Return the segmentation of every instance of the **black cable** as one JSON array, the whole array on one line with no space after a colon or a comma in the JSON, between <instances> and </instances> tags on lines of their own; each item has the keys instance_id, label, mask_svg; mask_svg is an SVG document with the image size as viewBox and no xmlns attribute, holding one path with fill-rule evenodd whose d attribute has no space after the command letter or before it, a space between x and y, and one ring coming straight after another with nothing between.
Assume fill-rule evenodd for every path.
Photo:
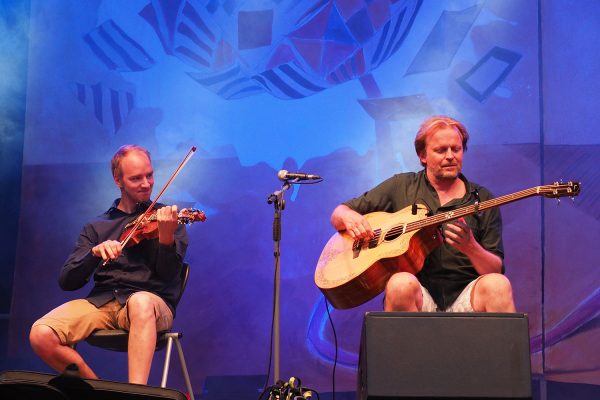
<instances>
[{"instance_id":1,"label":"black cable","mask_svg":"<svg viewBox=\"0 0 600 400\"><path fill-rule=\"evenodd\" d=\"M338 345L337 336L331 315L329 311L329 304L326 297L324 295L325 302L325 306L334 337L335 352L333 369L332 378L332 400L335 400L335 379L337 362L338 354Z\"/></svg>"},{"instance_id":2,"label":"black cable","mask_svg":"<svg viewBox=\"0 0 600 400\"><path fill-rule=\"evenodd\" d=\"M262 399L264 394L266 393L267 389L271 389L271 387L267 388L266 386L261 393L258 398L258 400L261 400Z\"/></svg>"},{"instance_id":3,"label":"black cable","mask_svg":"<svg viewBox=\"0 0 600 400\"><path fill-rule=\"evenodd\" d=\"M289 183L296 185L301 185L316 184L321 182L325 179L324 178L320 178L315 180L309 181L299 181L289 180Z\"/></svg>"}]
</instances>

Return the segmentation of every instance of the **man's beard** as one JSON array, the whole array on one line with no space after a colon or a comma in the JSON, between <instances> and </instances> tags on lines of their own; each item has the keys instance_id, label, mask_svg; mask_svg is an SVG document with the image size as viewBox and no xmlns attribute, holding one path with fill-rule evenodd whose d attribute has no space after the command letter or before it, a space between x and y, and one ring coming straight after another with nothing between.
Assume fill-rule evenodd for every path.
<instances>
[{"instance_id":1,"label":"man's beard","mask_svg":"<svg viewBox=\"0 0 600 400\"><path fill-rule=\"evenodd\" d=\"M440 167L436 176L438 179L447 180L452 180L457 179L460 173L461 169L459 165L457 165L451 170L446 169L448 168Z\"/></svg>"}]
</instances>

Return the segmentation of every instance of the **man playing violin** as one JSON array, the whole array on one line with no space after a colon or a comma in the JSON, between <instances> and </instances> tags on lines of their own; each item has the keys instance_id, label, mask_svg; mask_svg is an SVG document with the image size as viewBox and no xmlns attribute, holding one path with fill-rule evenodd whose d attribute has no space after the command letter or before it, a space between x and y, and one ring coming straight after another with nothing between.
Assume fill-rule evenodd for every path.
<instances>
[{"instance_id":1,"label":"man playing violin","mask_svg":"<svg viewBox=\"0 0 600 400\"><path fill-rule=\"evenodd\" d=\"M119 238L125 226L146 211L149 206L154 180L150 153L144 148L134 145L124 145L113 156L111 164L114 181L122 194L106 212L83 227L75 247L60 272L59 283L62 290L77 290L85 285L93 273L94 287L85 299L72 300L54 309L33 324L30 334L30 343L36 354L50 366L58 371L63 371L67 365L74 363L79 367L81 377L97 379L96 375L72 345L86 338L94 331L100 329L124 329L129 331L128 354L129 383L147 384L158 332L171 328L175 312L175 302L180 290L183 261L187 247L187 235L184 225L178 225L178 214L176 206L155 205L159 237L142 241L134 246L123 248Z\"/></svg>"},{"instance_id":2,"label":"man playing violin","mask_svg":"<svg viewBox=\"0 0 600 400\"><path fill-rule=\"evenodd\" d=\"M511 284L504 274L503 251L501 231L502 226L499 208L493 208L483 212L444 224L442 229L443 243L428 254L420 271L415 275L408 272L399 272L392 275L386 284L384 304L384 311L515 312ZM375 233L364 215L375 211L396 212L407 208L416 214L417 204L424 204L433 215L493 198L485 188L467 180L461 172L463 155L466 148L469 135L462 123L449 117L435 116L424 121L416 135L415 144L416 152L424 169L416 173L409 172L395 175L364 194L336 207L331 217L332 225L339 231L345 231L354 239L372 239Z\"/></svg>"}]
</instances>

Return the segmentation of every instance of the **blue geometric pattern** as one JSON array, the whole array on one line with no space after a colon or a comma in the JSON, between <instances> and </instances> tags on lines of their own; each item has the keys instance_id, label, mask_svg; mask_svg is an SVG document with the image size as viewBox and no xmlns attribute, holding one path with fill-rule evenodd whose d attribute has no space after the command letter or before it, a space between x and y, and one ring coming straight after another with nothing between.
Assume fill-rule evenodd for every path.
<instances>
[{"instance_id":1,"label":"blue geometric pattern","mask_svg":"<svg viewBox=\"0 0 600 400\"><path fill-rule=\"evenodd\" d=\"M235 99L266 92L281 99L297 99L306 97L351 80L358 79L369 74L395 53L402 45L422 4L422 0L386 0L370 1L324 0L319 2L290 0L272 1L271 8L240 1L233 1L153 0L138 13L153 29L165 53L178 58L193 69L186 73L195 80L225 99ZM108 60L102 52L94 51L109 69L117 69L119 65Z\"/></svg>"},{"instance_id":2,"label":"blue geometric pattern","mask_svg":"<svg viewBox=\"0 0 600 400\"><path fill-rule=\"evenodd\" d=\"M103 127L111 133L116 133L120 128L127 117L134 107L134 93L126 90L119 90L105 86L101 83L91 84L75 83L73 88L78 101L86 107Z\"/></svg>"},{"instance_id":3,"label":"blue geometric pattern","mask_svg":"<svg viewBox=\"0 0 600 400\"><path fill-rule=\"evenodd\" d=\"M191 66L199 69L208 68L213 64L218 43L214 32L215 28L209 25L210 19L204 18L205 9L194 2L186 1L181 4L160 0L150 4L140 11L140 15L151 25L160 41L166 54L175 56Z\"/></svg>"},{"instance_id":4,"label":"blue geometric pattern","mask_svg":"<svg viewBox=\"0 0 600 400\"><path fill-rule=\"evenodd\" d=\"M414 115L427 115L433 112L432 108L426 96L422 95L414 95L409 96L359 100L360 104L373 120L380 121L402 121Z\"/></svg>"},{"instance_id":5,"label":"blue geometric pattern","mask_svg":"<svg viewBox=\"0 0 600 400\"><path fill-rule=\"evenodd\" d=\"M461 11L452 12L450 11L444 11L412 62L405 75L443 70L449 67L459 47L466 37L482 8L484 4L479 4Z\"/></svg>"},{"instance_id":6,"label":"blue geometric pattern","mask_svg":"<svg viewBox=\"0 0 600 400\"><path fill-rule=\"evenodd\" d=\"M273 10L258 10L256 11L240 11L238 14L238 49L242 50L256 48L270 45L272 38Z\"/></svg>"},{"instance_id":7,"label":"blue geometric pattern","mask_svg":"<svg viewBox=\"0 0 600 400\"><path fill-rule=\"evenodd\" d=\"M108 20L84 36L83 40L89 47L99 60L103 62L109 69L126 72L129 71L141 71L150 68L154 63L153 58L145 51L143 47L129 36L112 20Z\"/></svg>"},{"instance_id":8,"label":"blue geometric pattern","mask_svg":"<svg viewBox=\"0 0 600 400\"><path fill-rule=\"evenodd\" d=\"M461 87L474 98L480 102L482 102L504 81L521 57L518 53L498 47L494 47L474 66L466 73L456 80Z\"/></svg>"}]
</instances>

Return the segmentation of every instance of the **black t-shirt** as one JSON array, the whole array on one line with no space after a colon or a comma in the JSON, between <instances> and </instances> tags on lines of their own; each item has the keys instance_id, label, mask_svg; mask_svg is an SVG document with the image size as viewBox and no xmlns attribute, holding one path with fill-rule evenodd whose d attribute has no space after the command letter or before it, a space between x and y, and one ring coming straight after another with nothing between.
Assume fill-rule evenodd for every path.
<instances>
[{"instance_id":1,"label":"black t-shirt","mask_svg":"<svg viewBox=\"0 0 600 400\"><path fill-rule=\"evenodd\" d=\"M490 192L483 187L469 181L461 174L459 178L465 182L466 193L463 198L453 200L442 207L437 193L428 180L425 171L397 174L360 196L343 203L361 214L365 214L378 211L396 212L411 206L415 203L425 205L430 211L432 215L448 211L493 198ZM416 275L420 282L430 293L440 310L445 310L454 302L466 285L479 276L468 257L445 242L427 255L422 270ZM466 222L472 230L475 238L484 248L503 259L502 226L500 211L498 206L485 211L465 217ZM501 271L504 273L504 264Z\"/></svg>"}]
</instances>

